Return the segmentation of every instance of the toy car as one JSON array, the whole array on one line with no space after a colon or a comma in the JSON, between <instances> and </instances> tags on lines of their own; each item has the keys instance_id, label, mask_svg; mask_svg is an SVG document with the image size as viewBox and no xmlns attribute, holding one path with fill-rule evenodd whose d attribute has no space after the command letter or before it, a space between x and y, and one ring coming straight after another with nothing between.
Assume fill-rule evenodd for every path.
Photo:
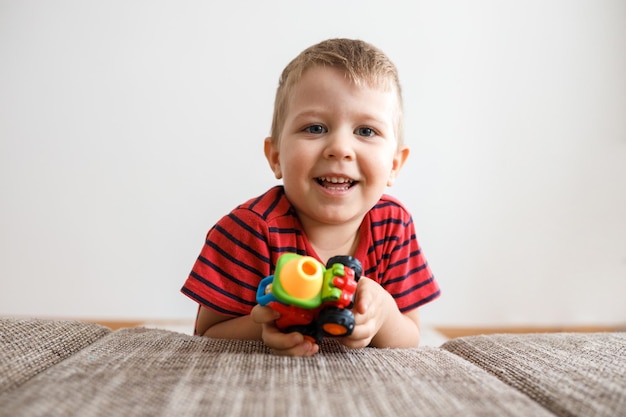
<instances>
[{"instance_id":1,"label":"toy car","mask_svg":"<svg viewBox=\"0 0 626 417\"><path fill-rule=\"evenodd\" d=\"M265 278L260 282L257 292L257 302L261 305L267 305L281 314L275 325L283 332L299 332L318 344L325 335L337 337L350 335L354 328L354 316L351 310L358 281L362 273L362 265L358 260L350 256L336 256L331 258L325 266L314 258L287 252L279 257L274 274Z\"/></svg>"}]
</instances>

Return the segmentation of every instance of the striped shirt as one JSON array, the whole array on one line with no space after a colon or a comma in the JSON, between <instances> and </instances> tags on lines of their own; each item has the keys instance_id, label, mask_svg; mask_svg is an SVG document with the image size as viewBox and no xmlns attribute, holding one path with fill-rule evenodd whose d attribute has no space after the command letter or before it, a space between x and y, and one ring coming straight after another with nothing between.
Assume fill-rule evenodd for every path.
<instances>
[{"instance_id":1,"label":"striped shirt","mask_svg":"<svg viewBox=\"0 0 626 417\"><path fill-rule=\"evenodd\" d=\"M240 205L216 223L208 232L205 243L181 291L201 305L227 316L247 315L256 304L256 290L260 280L273 273L278 257L285 252L290 252L312 256L319 260L303 230L294 208L286 197L282 186L276 186L260 196ZM413 219L401 203L392 197L384 195L366 215L361 223L358 246L353 256L360 260L363 265L363 275L376 281L393 296L401 312L407 312L439 297L439 288L423 255L415 235Z\"/></svg>"}]
</instances>

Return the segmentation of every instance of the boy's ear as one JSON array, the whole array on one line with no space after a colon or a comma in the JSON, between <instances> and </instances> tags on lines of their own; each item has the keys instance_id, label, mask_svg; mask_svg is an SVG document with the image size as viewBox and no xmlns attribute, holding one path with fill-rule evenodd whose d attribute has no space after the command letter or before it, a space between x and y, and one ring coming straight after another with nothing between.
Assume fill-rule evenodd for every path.
<instances>
[{"instance_id":1,"label":"boy's ear","mask_svg":"<svg viewBox=\"0 0 626 417\"><path fill-rule=\"evenodd\" d=\"M278 146L275 142L271 137L267 137L264 142L264 152L271 169L274 173L276 179L282 179L282 173L279 160L279 155Z\"/></svg>"},{"instance_id":2,"label":"boy's ear","mask_svg":"<svg viewBox=\"0 0 626 417\"><path fill-rule=\"evenodd\" d=\"M410 153L410 149L407 145L403 145L398 149L394 158L392 168L390 172L387 184L389 187L393 185L398 175L406 161Z\"/></svg>"}]
</instances>

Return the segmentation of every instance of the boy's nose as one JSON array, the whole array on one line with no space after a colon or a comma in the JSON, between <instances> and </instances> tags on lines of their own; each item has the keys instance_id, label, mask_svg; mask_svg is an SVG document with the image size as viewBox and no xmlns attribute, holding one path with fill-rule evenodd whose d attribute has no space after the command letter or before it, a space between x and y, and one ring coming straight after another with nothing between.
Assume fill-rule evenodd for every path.
<instances>
[{"instance_id":1,"label":"boy's nose","mask_svg":"<svg viewBox=\"0 0 626 417\"><path fill-rule=\"evenodd\" d=\"M337 131L327 136L327 145L324 151L324 156L329 159L346 160L352 160L355 156L354 150L352 145L354 140L352 133Z\"/></svg>"}]
</instances>

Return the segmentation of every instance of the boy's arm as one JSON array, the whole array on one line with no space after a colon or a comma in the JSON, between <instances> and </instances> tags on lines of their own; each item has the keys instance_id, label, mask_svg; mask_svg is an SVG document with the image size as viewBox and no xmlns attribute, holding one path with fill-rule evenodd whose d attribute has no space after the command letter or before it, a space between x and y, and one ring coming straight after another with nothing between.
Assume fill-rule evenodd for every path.
<instances>
[{"instance_id":1,"label":"boy's arm","mask_svg":"<svg viewBox=\"0 0 626 417\"><path fill-rule=\"evenodd\" d=\"M210 309L201 306L198 313L196 324L195 334L210 337L226 339L236 339L261 340L261 326L253 321L249 315L237 317L233 317L222 315Z\"/></svg>"},{"instance_id":2,"label":"boy's arm","mask_svg":"<svg viewBox=\"0 0 626 417\"><path fill-rule=\"evenodd\" d=\"M420 339L420 323L418 309L414 309L405 313L400 312L394 299L384 288L374 281L365 277L361 277L357 290L356 301L353 310L355 317L355 328L352 334L341 341L347 346L354 348L360 348L368 346L380 347L403 348L418 346Z\"/></svg>"},{"instance_id":3,"label":"boy's arm","mask_svg":"<svg viewBox=\"0 0 626 417\"><path fill-rule=\"evenodd\" d=\"M405 313L402 313L398 310L394 300L395 311L392 318L388 318L386 322L379 330L372 340L371 346L378 347L392 347L399 348L418 347L420 340L420 323L418 309L413 310Z\"/></svg>"}]
</instances>

